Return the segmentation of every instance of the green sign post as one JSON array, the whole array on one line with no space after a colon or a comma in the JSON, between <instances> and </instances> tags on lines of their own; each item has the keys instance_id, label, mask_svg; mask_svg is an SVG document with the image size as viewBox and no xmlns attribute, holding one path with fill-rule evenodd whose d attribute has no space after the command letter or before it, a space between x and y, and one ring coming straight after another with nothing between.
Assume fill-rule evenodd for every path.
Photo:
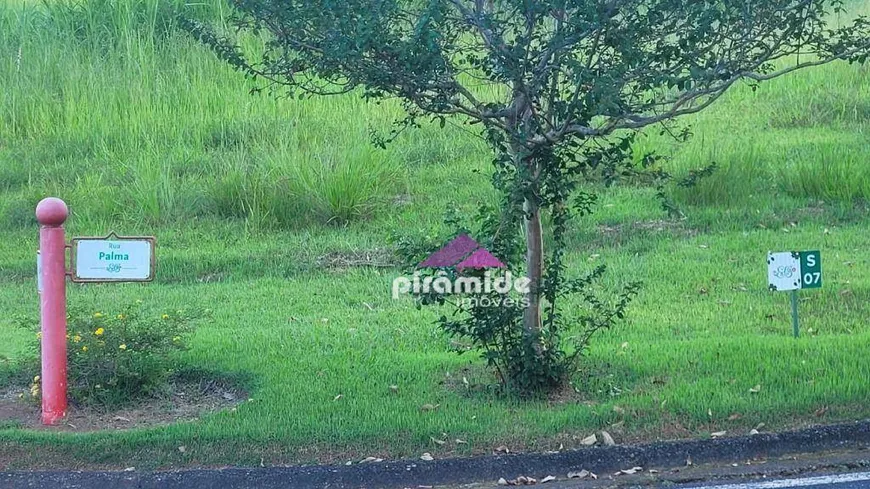
<instances>
[{"instance_id":1,"label":"green sign post","mask_svg":"<svg viewBox=\"0 0 870 489\"><path fill-rule=\"evenodd\" d=\"M773 291L791 291L791 302L794 336L799 337L798 298L799 289L822 288L822 275L820 251L812 251L767 253L769 289Z\"/></svg>"}]
</instances>

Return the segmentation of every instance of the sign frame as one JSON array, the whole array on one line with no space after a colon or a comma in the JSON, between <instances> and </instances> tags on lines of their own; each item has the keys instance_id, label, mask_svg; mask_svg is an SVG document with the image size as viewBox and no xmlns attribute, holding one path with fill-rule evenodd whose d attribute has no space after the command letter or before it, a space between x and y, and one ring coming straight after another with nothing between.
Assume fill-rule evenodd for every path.
<instances>
[{"instance_id":1,"label":"sign frame","mask_svg":"<svg viewBox=\"0 0 870 489\"><path fill-rule=\"evenodd\" d=\"M104 237L100 236L71 238L70 243L70 270L69 272L70 280L75 283L143 283L152 282L156 275L156 236L119 236L113 231ZM117 279L107 278L81 278L76 275L76 258L78 247L78 243L82 241L146 241L150 243L150 266L148 278L140 279L121 278Z\"/></svg>"}]
</instances>

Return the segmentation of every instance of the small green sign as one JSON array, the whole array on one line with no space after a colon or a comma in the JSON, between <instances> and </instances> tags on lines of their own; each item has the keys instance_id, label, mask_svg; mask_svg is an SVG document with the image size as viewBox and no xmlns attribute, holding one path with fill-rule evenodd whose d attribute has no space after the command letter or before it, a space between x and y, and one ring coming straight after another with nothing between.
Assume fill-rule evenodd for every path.
<instances>
[{"instance_id":1,"label":"small green sign","mask_svg":"<svg viewBox=\"0 0 870 489\"><path fill-rule=\"evenodd\" d=\"M798 302L798 293L800 289L821 288L822 282L820 250L789 252L769 252L767 260L769 289L773 291L790 291L794 335L797 339L799 335Z\"/></svg>"},{"instance_id":2,"label":"small green sign","mask_svg":"<svg viewBox=\"0 0 870 489\"><path fill-rule=\"evenodd\" d=\"M800 252L800 267L802 284L801 289L820 288L822 285L821 263L820 252L817 250L813 251L804 251Z\"/></svg>"}]
</instances>

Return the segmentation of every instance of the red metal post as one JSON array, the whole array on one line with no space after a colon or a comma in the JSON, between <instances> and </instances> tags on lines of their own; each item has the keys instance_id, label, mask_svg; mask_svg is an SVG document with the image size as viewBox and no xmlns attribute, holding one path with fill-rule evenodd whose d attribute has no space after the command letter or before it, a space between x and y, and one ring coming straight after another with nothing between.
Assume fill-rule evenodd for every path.
<instances>
[{"instance_id":1,"label":"red metal post","mask_svg":"<svg viewBox=\"0 0 870 489\"><path fill-rule=\"evenodd\" d=\"M39 202L36 209L36 216L40 226L40 245L42 292L40 297L42 361L41 379L42 387L42 423L46 425L54 424L65 416L67 407L66 303L66 245L63 225L68 215L67 205L60 199L49 197Z\"/></svg>"}]
</instances>

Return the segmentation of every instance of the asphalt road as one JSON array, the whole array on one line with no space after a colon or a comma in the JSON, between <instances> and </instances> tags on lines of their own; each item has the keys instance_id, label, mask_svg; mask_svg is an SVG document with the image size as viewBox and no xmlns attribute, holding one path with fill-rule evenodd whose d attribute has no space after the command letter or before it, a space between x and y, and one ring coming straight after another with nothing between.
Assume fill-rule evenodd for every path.
<instances>
[{"instance_id":1,"label":"asphalt road","mask_svg":"<svg viewBox=\"0 0 870 489\"><path fill-rule=\"evenodd\" d=\"M734 484L697 484L676 486L682 489L787 489L791 488L812 489L870 489L870 472L857 473L790 479L768 480Z\"/></svg>"}]
</instances>

